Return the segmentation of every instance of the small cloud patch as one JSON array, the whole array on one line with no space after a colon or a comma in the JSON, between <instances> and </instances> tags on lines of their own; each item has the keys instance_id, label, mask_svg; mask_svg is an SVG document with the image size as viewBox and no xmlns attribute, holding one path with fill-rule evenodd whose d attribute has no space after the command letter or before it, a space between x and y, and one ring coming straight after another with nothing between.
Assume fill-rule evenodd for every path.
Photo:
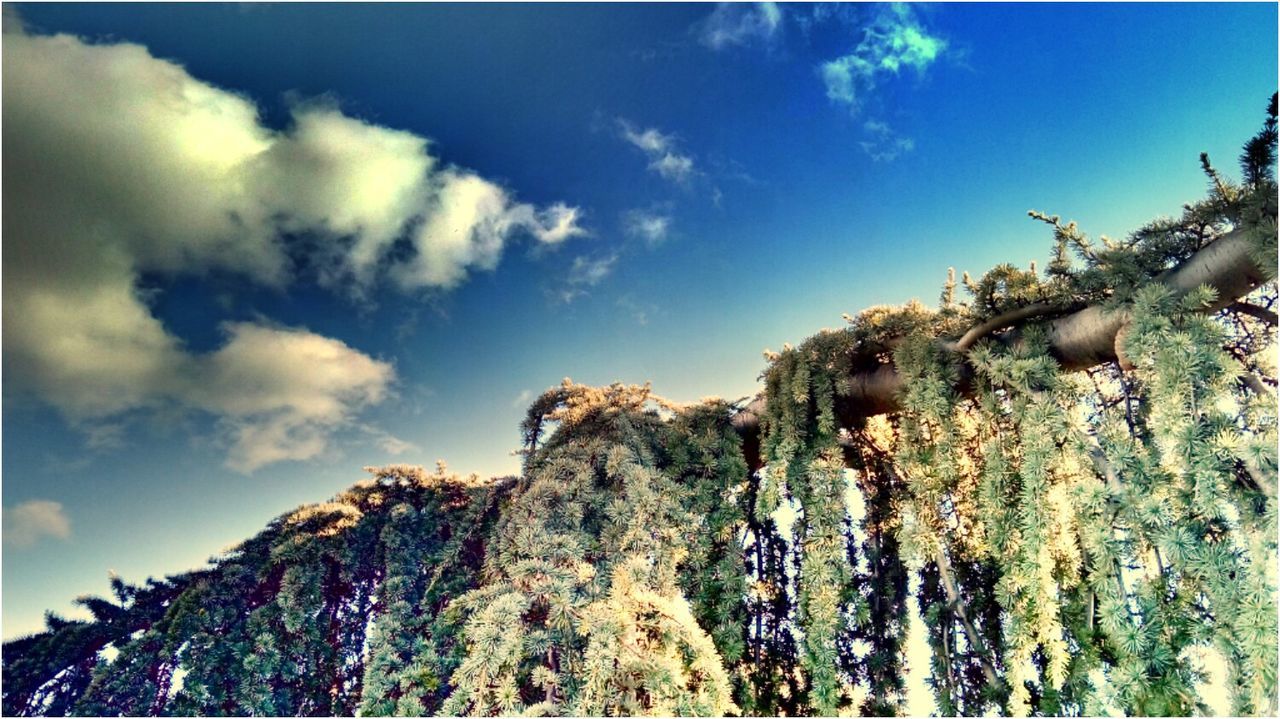
<instances>
[{"instance_id":1,"label":"small cloud patch","mask_svg":"<svg viewBox=\"0 0 1280 719\"><path fill-rule=\"evenodd\" d=\"M593 287L597 285L612 272L619 256L614 254L605 257L591 258L580 256L575 259L569 273L568 282L573 285Z\"/></svg>"},{"instance_id":2,"label":"small cloud patch","mask_svg":"<svg viewBox=\"0 0 1280 719\"><path fill-rule=\"evenodd\" d=\"M719 50L732 46L742 46L758 41L768 42L774 38L780 30L783 17L783 9L776 2L761 2L752 4L732 3L720 3L701 25L699 39L702 44L715 50Z\"/></svg>"},{"instance_id":3,"label":"small cloud patch","mask_svg":"<svg viewBox=\"0 0 1280 719\"><path fill-rule=\"evenodd\" d=\"M900 155L915 150L915 144L913 139L899 135L895 132L884 122L875 120L869 120L863 125L866 132L866 139L859 142L860 147L876 162L886 162L894 160Z\"/></svg>"},{"instance_id":4,"label":"small cloud patch","mask_svg":"<svg viewBox=\"0 0 1280 719\"><path fill-rule=\"evenodd\" d=\"M884 10L863 32L863 38L850 53L819 65L819 72L824 82L828 98L857 112L865 103L866 98L886 76L897 76L903 68L909 68L921 75L947 48L947 41L931 34L922 26L910 5L895 3Z\"/></svg>"},{"instance_id":5,"label":"small cloud patch","mask_svg":"<svg viewBox=\"0 0 1280 719\"><path fill-rule=\"evenodd\" d=\"M579 256L575 258L570 268L563 287L556 294L557 298L566 305L587 294L589 289L598 285L612 273L620 255L615 253L606 256L596 257Z\"/></svg>"},{"instance_id":6,"label":"small cloud patch","mask_svg":"<svg viewBox=\"0 0 1280 719\"><path fill-rule=\"evenodd\" d=\"M672 222L672 218L669 214L656 209L632 209L623 214L623 227L626 234L631 237L643 240L651 248L656 247L664 242L670 234Z\"/></svg>"},{"instance_id":7,"label":"small cloud patch","mask_svg":"<svg viewBox=\"0 0 1280 719\"><path fill-rule=\"evenodd\" d=\"M3 509L3 543L6 548L29 548L44 538L67 540L71 535L71 523L60 503L48 500L31 500Z\"/></svg>"},{"instance_id":8,"label":"small cloud patch","mask_svg":"<svg viewBox=\"0 0 1280 719\"><path fill-rule=\"evenodd\" d=\"M666 134L655 128L640 129L628 120L617 119L620 136L627 142L642 151L649 160L649 170L670 181L680 184L686 184L696 173L693 159L679 150L677 141L673 135Z\"/></svg>"},{"instance_id":9,"label":"small cloud patch","mask_svg":"<svg viewBox=\"0 0 1280 719\"><path fill-rule=\"evenodd\" d=\"M388 434L379 438L378 443L379 448L391 455L397 456L406 452L419 449L418 445Z\"/></svg>"},{"instance_id":10,"label":"small cloud patch","mask_svg":"<svg viewBox=\"0 0 1280 719\"><path fill-rule=\"evenodd\" d=\"M535 225L535 235L540 242L551 245L557 245L572 237L579 236L584 236L589 233L578 224L581 217L581 208L571 207L562 203L557 203L539 213L538 221Z\"/></svg>"}]
</instances>

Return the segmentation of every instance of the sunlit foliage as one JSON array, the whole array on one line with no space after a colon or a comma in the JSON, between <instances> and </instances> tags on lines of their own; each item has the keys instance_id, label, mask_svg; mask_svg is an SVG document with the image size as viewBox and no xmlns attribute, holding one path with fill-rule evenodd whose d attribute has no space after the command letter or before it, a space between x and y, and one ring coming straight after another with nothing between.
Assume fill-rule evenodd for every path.
<instances>
[{"instance_id":1,"label":"sunlit foliage","mask_svg":"<svg viewBox=\"0 0 1280 719\"><path fill-rule=\"evenodd\" d=\"M1155 221L1124 240L1091 240L1073 223L1033 212L1054 234L1045 270L1000 265L977 279L948 277L938 306L875 307L768 359L761 402L673 404L642 386L587 387L567 380L535 400L524 423L522 476L488 481L407 467L387 467L326 503L299 507L201 570L136 587L113 578L113 599L83 598L93 621L48 620L48 631L4 645L4 714L529 715L894 715L906 711L908 684L925 675L940 715L1276 713L1276 106L1273 98L1263 130L1245 145L1239 185L1202 160L1210 195L1175 218ZM1213 286L1175 292L1163 279L1228 234L1247 237L1250 261L1264 274L1245 297L1222 303ZM1116 328L1104 362L1063 356L1051 322L1086 308ZM866 389L888 367L897 380L892 410L866 410ZM907 666L907 636L917 622L932 652L928 666ZM1209 706L1210 663L1220 666L1227 706Z\"/></svg>"}]
</instances>

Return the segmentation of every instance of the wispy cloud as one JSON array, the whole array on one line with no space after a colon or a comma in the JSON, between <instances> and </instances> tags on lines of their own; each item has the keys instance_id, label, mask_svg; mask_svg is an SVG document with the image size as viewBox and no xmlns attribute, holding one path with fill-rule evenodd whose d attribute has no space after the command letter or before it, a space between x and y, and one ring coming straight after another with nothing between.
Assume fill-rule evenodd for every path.
<instances>
[{"instance_id":1,"label":"wispy cloud","mask_svg":"<svg viewBox=\"0 0 1280 719\"><path fill-rule=\"evenodd\" d=\"M662 244L669 236L672 224L672 218L670 214L657 208L633 209L623 213L623 228L626 235L642 240L651 248Z\"/></svg>"},{"instance_id":2,"label":"wispy cloud","mask_svg":"<svg viewBox=\"0 0 1280 719\"><path fill-rule=\"evenodd\" d=\"M118 449L124 445L124 434L126 427L120 423L105 422L86 425L84 429L86 446L91 449L97 450Z\"/></svg>"},{"instance_id":3,"label":"wispy cloud","mask_svg":"<svg viewBox=\"0 0 1280 719\"><path fill-rule=\"evenodd\" d=\"M582 213L579 207L571 207L562 203L556 203L539 213L538 219L534 226L534 234L540 242L549 245L557 245L572 237L589 235L587 231L579 225Z\"/></svg>"},{"instance_id":4,"label":"wispy cloud","mask_svg":"<svg viewBox=\"0 0 1280 719\"><path fill-rule=\"evenodd\" d=\"M657 313L659 307L655 304L647 302L643 303L637 302L633 296L629 294L618 299L616 304L620 310L629 314L636 323L641 326L647 326L653 314Z\"/></svg>"},{"instance_id":5,"label":"wispy cloud","mask_svg":"<svg viewBox=\"0 0 1280 719\"><path fill-rule=\"evenodd\" d=\"M733 3L720 3L710 15L700 24L699 38L702 44L716 50L731 46L745 45L757 41L769 41L780 32L783 15L783 8L774 2L762 2L753 4Z\"/></svg>"},{"instance_id":6,"label":"wispy cloud","mask_svg":"<svg viewBox=\"0 0 1280 719\"><path fill-rule=\"evenodd\" d=\"M650 168L666 179L681 183L686 182L693 172L693 162L690 157L671 152L667 152L651 162Z\"/></svg>"},{"instance_id":7,"label":"wispy cloud","mask_svg":"<svg viewBox=\"0 0 1280 719\"><path fill-rule=\"evenodd\" d=\"M406 452L411 451L420 450L420 446L389 434L383 434L376 440L379 448L391 455L397 456Z\"/></svg>"},{"instance_id":8,"label":"wispy cloud","mask_svg":"<svg viewBox=\"0 0 1280 719\"><path fill-rule=\"evenodd\" d=\"M895 3L879 10L873 18L862 26L862 38L852 52L821 64L818 68L830 100L856 114L863 112L871 102L879 85L888 78L898 76L905 67L920 77L948 48L947 41L926 29L910 5ZM915 140L896 131L884 120L871 118L863 124L864 137L858 144L874 162L889 162L915 149ZM842 18L842 22L857 22L850 18Z\"/></svg>"},{"instance_id":9,"label":"wispy cloud","mask_svg":"<svg viewBox=\"0 0 1280 719\"><path fill-rule=\"evenodd\" d=\"M617 122L620 135L624 140L643 152L649 160L649 169L665 179L681 184L686 184L696 173L692 157L680 151L675 137L664 133L655 128L641 129L626 119L619 118Z\"/></svg>"},{"instance_id":10,"label":"wispy cloud","mask_svg":"<svg viewBox=\"0 0 1280 719\"><path fill-rule=\"evenodd\" d=\"M533 398L533 392L528 389L523 389L513 400L511 406L516 409L523 409L527 408Z\"/></svg>"},{"instance_id":11,"label":"wispy cloud","mask_svg":"<svg viewBox=\"0 0 1280 719\"><path fill-rule=\"evenodd\" d=\"M570 269L568 280L570 285L592 287L597 285L612 273L618 258L617 253L602 257L590 258L581 255L575 259Z\"/></svg>"},{"instance_id":12,"label":"wispy cloud","mask_svg":"<svg viewBox=\"0 0 1280 719\"><path fill-rule=\"evenodd\" d=\"M896 76L904 68L909 68L921 75L947 49L947 41L928 32L919 21L914 11L908 4L896 3L887 7L864 29L861 41L850 53L826 62L818 67L826 88L826 94L833 101L847 106L856 112L864 103L866 96L874 90L885 76Z\"/></svg>"},{"instance_id":13,"label":"wispy cloud","mask_svg":"<svg viewBox=\"0 0 1280 719\"><path fill-rule=\"evenodd\" d=\"M3 509L3 544L8 549L25 548L32 546L43 538L68 539L71 535L71 523L60 503L48 500L30 500Z\"/></svg>"},{"instance_id":14,"label":"wispy cloud","mask_svg":"<svg viewBox=\"0 0 1280 719\"><path fill-rule=\"evenodd\" d=\"M563 287L557 293L558 299L567 304L582 296L587 294L589 289L598 285L613 272L619 256L617 253L597 257L577 256L570 267Z\"/></svg>"},{"instance_id":15,"label":"wispy cloud","mask_svg":"<svg viewBox=\"0 0 1280 719\"><path fill-rule=\"evenodd\" d=\"M230 467L247 472L274 461L316 457L362 407L382 401L395 374L392 367L338 341L298 328L277 328L264 321L225 325L225 344L212 352L193 352L158 320L139 291L139 277L229 272L264 286L286 290L298 277L285 236L310 237L307 272L323 287L357 296L387 284L407 292L455 287L473 271L495 268L506 246L520 238L548 247L584 234L579 208L560 203L541 208L515 199L509 190L473 171L445 164L433 154L427 138L349 117L330 102L295 103L286 130L263 126L256 106L243 96L205 83L136 44L89 44L73 37L28 34L9 12L4 20L4 174L22 181L4 183L4 355L12 386L21 387L57 408L69 421L90 431L90 444L103 447L120 440L117 420L136 411L175 409L210 413L221 429Z\"/></svg>"},{"instance_id":16,"label":"wispy cloud","mask_svg":"<svg viewBox=\"0 0 1280 719\"><path fill-rule=\"evenodd\" d=\"M888 126L885 122L876 120L867 120L863 126L867 138L859 142L860 147L876 162L887 162L896 159L899 155L914 150L915 144L913 139L899 135Z\"/></svg>"}]
</instances>

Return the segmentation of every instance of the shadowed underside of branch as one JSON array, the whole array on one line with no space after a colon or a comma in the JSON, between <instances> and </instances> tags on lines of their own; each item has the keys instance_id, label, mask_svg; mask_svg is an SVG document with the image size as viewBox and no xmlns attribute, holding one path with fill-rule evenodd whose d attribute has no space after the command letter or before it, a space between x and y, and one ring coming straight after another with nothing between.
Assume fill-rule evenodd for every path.
<instances>
[{"instance_id":1,"label":"shadowed underside of branch","mask_svg":"<svg viewBox=\"0 0 1280 719\"><path fill-rule=\"evenodd\" d=\"M1217 299L1205 308L1206 313L1221 310L1247 295L1266 281L1266 273L1256 263L1251 253L1250 229L1237 228L1205 246L1180 265L1155 280L1182 295L1202 285L1215 288ZM1048 321L1049 351L1066 371L1082 371L1111 361L1128 362L1117 352L1118 338L1128 321L1128 311L1093 305ZM849 390L837 397L836 413L842 425L851 427L858 419L899 411L903 378L891 362L884 362L873 369L856 373L850 379ZM1034 321L1042 313L1014 311L1006 319L1013 326L1000 334L988 334L1003 329L989 320L974 328L960 341L938 341L950 351L961 355L983 335L1007 345L1020 341L1021 329L1017 322ZM759 396L736 414L733 422L743 439L743 448L749 465L753 471L762 465L760 453L760 418L766 403L765 396ZM956 391L963 395L970 394L971 367L962 360Z\"/></svg>"}]
</instances>

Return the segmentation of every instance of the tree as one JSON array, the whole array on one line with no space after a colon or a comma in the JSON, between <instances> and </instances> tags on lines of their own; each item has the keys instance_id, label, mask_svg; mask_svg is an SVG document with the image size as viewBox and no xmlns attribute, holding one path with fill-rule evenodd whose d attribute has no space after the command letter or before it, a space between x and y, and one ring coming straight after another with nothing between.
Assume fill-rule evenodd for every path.
<instances>
[{"instance_id":1,"label":"tree","mask_svg":"<svg viewBox=\"0 0 1280 719\"><path fill-rule=\"evenodd\" d=\"M1262 128L1241 153L1243 183L1233 184L1202 157L1210 194L1176 218L1156 221L1122 241L1091 242L1074 223L1033 212L1054 234L1052 259L1043 271L1000 265L977 279L949 276L938 307L875 308L769 358L762 395L744 406L717 400L678 406L636 386L587 387L567 381L536 399L525 422L522 476L490 481L391 466L329 501L291 511L205 569L137 587L113 579L114 600L84 598L94 620L72 623L50 615L46 632L5 644L3 709L6 714L731 714L896 714L904 710L909 594L914 591L932 651L928 682L943 714L1187 714L1204 712L1206 656L1222 661L1233 714L1276 713L1276 98Z\"/></svg>"}]
</instances>

